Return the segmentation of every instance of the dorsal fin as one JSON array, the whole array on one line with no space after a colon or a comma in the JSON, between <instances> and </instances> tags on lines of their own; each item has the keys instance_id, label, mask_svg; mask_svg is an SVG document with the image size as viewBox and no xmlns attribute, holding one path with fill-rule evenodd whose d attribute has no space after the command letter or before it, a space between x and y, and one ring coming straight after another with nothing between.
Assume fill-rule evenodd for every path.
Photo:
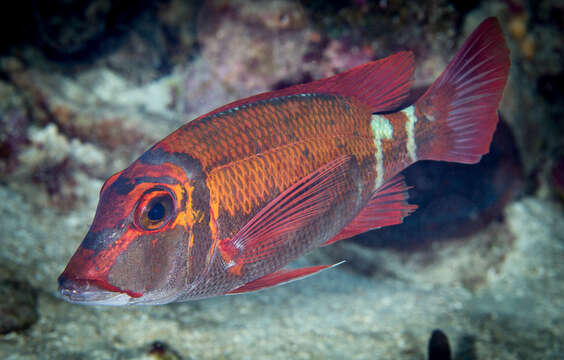
<instances>
[{"instance_id":1,"label":"dorsal fin","mask_svg":"<svg viewBox=\"0 0 564 360\"><path fill-rule=\"evenodd\" d=\"M399 106L408 95L413 81L413 75L415 67L413 53L409 51L402 51L391 56L361 65L331 77L274 91L263 93L235 101L220 107L200 117L203 118L236 107L262 100L284 96L311 93L332 94L353 97L368 106L372 112L384 112L393 110Z\"/></svg>"}]
</instances>

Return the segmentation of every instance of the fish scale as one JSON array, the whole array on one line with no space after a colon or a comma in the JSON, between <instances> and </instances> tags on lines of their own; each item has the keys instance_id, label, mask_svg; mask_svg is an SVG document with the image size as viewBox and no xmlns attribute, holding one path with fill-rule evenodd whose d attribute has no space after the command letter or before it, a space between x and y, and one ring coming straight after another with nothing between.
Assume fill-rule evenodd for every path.
<instances>
[{"instance_id":1,"label":"fish scale","mask_svg":"<svg viewBox=\"0 0 564 360\"><path fill-rule=\"evenodd\" d=\"M360 107L353 107L342 96L312 95L305 97L299 96L286 99L277 99L273 106L269 101L252 106L252 120L261 122L259 129L268 129L269 137L258 153L246 154L240 152L238 157L209 171L208 182L212 196L217 196L221 209L232 216L239 211L252 215L252 210L261 207L288 186L326 163L340 156L349 154L355 156L359 162L371 158L375 150L368 125L371 113L366 109L363 114ZM245 139L249 137L261 137L261 132L246 131L237 118L242 117L249 119L248 114L240 113L247 109L240 109L230 113L220 114L208 121L219 121L232 127L231 132L236 139ZM301 116L291 116L291 122L283 131L279 131L279 127L282 123L275 114L285 111L293 111ZM237 187L234 192L231 185L235 178L245 178L245 183L242 188ZM370 183L371 169L367 168L363 174L363 178ZM345 133L339 124L344 120L347 124ZM309 155L305 157L299 148L307 148ZM364 139L354 136L354 132L364 135ZM250 200L251 208L241 206ZM270 197L264 198L262 193L268 193ZM349 109L359 109L355 113ZM269 112L262 110L264 106ZM283 141L275 141L278 137ZM234 121L228 121L231 116ZM197 137L192 138L197 142Z\"/></svg>"}]
</instances>

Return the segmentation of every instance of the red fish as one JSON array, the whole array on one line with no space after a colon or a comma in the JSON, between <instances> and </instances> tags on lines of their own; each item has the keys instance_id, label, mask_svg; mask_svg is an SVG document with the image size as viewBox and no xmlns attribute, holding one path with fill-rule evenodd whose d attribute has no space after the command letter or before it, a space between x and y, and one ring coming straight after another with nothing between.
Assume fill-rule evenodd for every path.
<instances>
[{"instance_id":1,"label":"red fish","mask_svg":"<svg viewBox=\"0 0 564 360\"><path fill-rule=\"evenodd\" d=\"M287 270L284 266L309 251L373 229L401 223L416 207L407 203L407 187L399 172L419 160L437 160L472 164L487 153L498 119L497 110L510 68L509 51L497 20L489 17L474 31L441 75L418 101L398 111L408 95L413 80L414 60L411 52L402 52L352 69L329 78L257 95L223 106L186 124L156 144L126 169L110 177L102 187L94 221L85 238L59 278L59 292L66 300L78 303L118 305L157 304L253 291L280 284L318 272L332 265Z\"/></svg>"}]
</instances>

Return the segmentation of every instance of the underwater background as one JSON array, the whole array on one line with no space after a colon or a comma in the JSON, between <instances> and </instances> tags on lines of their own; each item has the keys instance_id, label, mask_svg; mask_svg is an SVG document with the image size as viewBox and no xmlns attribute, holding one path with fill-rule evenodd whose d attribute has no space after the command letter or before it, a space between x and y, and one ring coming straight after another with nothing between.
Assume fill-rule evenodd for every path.
<instances>
[{"instance_id":1,"label":"underwater background","mask_svg":"<svg viewBox=\"0 0 564 360\"><path fill-rule=\"evenodd\" d=\"M20 0L0 10L0 359L427 359L428 342L434 328L447 335L454 359L564 359L564 100L564 1L385 1L210 0L204 1ZM414 50L417 67L413 100L436 79L467 35L488 15L499 18L511 50L512 68L500 110L500 121L490 151L477 166L425 161L403 171L410 189L410 201L420 207L400 225L373 231L313 252L296 262L297 267L348 260L345 264L307 279L255 293L160 306L119 308L75 305L64 302L57 294L57 278L83 238L93 218L101 186L107 177L127 166L153 144L189 120L226 103L250 95L324 77L402 50Z\"/></svg>"}]
</instances>

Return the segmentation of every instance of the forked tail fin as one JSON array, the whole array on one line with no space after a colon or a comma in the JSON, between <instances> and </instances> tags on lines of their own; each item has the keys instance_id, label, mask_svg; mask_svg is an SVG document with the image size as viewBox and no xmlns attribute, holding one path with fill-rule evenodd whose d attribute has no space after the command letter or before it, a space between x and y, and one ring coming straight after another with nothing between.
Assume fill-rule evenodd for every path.
<instances>
[{"instance_id":1,"label":"forked tail fin","mask_svg":"<svg viewBox=\"0 0 564 360\"><path fill-rule=\"evenodd\" d=\"M496 18L488 18L472 33L441 75L415 104L415 113L419 122L416 127L417 151L417 159L438 160L465 163L477 163L483 155L487 153L498 121L497 111L508 76L510 64L509 53L501 27Z\"/></svg>"}]
</instances>

